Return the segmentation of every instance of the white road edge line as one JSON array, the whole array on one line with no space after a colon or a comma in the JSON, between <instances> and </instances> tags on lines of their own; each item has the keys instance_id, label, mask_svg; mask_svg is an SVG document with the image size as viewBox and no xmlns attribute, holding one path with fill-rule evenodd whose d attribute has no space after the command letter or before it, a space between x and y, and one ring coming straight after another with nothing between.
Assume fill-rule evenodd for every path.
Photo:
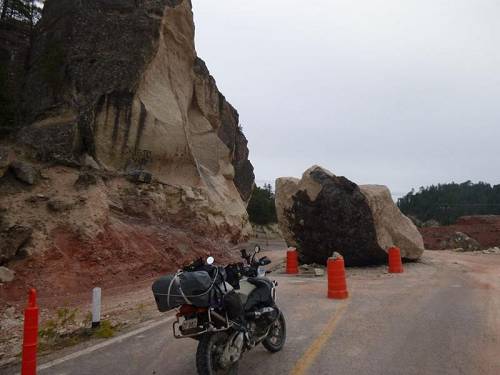
<instances>
[{"instance_id":1,"label":"white road edge line","mask_svg":"<svg viewBox=\"0 0 500 375\"><path fill-rule=\"evenodd\" d=\"M175 318L172 316L165 319L160 320L122 335L105 341L91 347L86 348L76 352L70 354L63 357L46 363L37 367L37 370L40 371L47 369L65 362L79 357L90 353L126 339L151 329L168 322Z\"/></svg>"}]
</instances>

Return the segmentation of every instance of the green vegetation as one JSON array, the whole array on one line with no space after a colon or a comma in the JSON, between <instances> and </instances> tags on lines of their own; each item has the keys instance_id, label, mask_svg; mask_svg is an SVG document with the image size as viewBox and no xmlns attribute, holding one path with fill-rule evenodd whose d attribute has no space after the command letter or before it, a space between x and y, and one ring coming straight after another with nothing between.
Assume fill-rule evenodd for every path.
<instances>
[{"instance_id":1,"label":"green vegetation","mask_svg":"<svg viewBox=\"0 0 500 375\"><path fill-rule=\"evenodd\" d=\"M39 330L40 343L40 347L42 351L52 348L58 348L76 344L79 340L72 335L68 334L72 327L76 325L76 317L78 310L65 307L57 310L54 318L46 321Z\"/></svg>"},{"instance_id":2,"label":"green vegetation","mask_svg":"<svg viewBox=\"0 0 500 375\"><path fill-rule=\"evenodd\" d=\"M267 184L262 188L255 186L247 210L252 223L260 225L266 225L277 222L277 220L274 196L271 185Z\"/></svg>"},{"instance_id":3,"label":"green vegetation","mask_svg":"<svg viewBox=\"0 0 500 375\"><path fill-rule=\"evenodd\" d=\"M111 323L112 322L110 322L106 320L102 320L99 326L94 333L94 336L100 338L109 338L115 335L115 330Z\"/></svg>"},{"instance_id":4,"label":"green vegetation","mask_svg":"<svg viewBox=\"0 0 500 375\"><path fill-rule=\"evenodd\" d=\"M76 315L78 311L77 309L70 309L65 307L58 309L56 313L56 317L47 321L42 327L39 331L39 337L48 342L52 342L55 341L60 332L68 329L72 325L76 324Z\"/></svg>"},{"instance_id":5,"label":"green vegetation","mask_svg":"<svg viewBox=\"0 0 500 375\"><path fill-rule=\"evenodd\" d=\"M454 223L458 217L468 215L485 215L489 214L500 215L500 185L492 185L483 182L475 183L468 181L460 184L454 183L433 185L425 188L421 187L417 193L413 190L402 198L398 199L398 206L405 215L411 215L422 221L427 221L432 219L436 220L440 223L446 225Z\"/></svg>"},{"instance_id":6,"label":"green vegetation","mask_svg":"<svg viewBox=\"0 0 500 375\"><path fill-rule=\"evenodd\" d=\"M57 310L55 316L51 319L47 320L41 327L39 331L40 342L39 343L39 348L41 352L59 349L77 344L83 341L93 338L109 338L115 335L116 328L109 320L101 320L100 326L95 329L91 328L91 312L87 313L83 321L77 321L78 309L73 309L65 307Z\"/></svg>"}]
</instances>

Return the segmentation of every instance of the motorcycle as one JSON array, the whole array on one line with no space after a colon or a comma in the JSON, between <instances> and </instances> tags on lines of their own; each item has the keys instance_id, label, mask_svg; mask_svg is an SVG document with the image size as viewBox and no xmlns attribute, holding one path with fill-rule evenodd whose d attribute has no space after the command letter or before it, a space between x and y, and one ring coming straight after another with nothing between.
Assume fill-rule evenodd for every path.
<instances>
[{"instance_id":1,"label":"motorcycle","mask_svg":"<svg viewBox=\"0 0 500 375\"><path fill-rule=\"evenodd\" d=\"M199 375L227 374L234 375L238 373L239 361L244 353L261 344L271 353L281 351L286 342L286 324L284 316L276 304L277 297L276 290L278 283L266 277L267 272L264 267L272 262L266 257L255 259L261 249L257 245L251 255L244 250L240 250L244 262L230 264L224 267L214 265L214 257L209 257L206 262L198 260L178 271L175 275L171 275L158 280L153 285L153 292L160 311L165 311L176 305L178 310L173 326L173 334L176 339L187 338L198 340L196 359L196 366Z\"/></svg>"}]
</instances>

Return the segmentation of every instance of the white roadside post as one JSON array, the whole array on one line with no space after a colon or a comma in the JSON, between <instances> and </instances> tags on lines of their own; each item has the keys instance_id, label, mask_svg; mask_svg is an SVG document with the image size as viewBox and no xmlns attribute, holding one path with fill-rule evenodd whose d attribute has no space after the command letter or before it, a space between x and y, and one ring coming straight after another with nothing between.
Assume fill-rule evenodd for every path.
<instances>
[{"instance_id":1,"label":"white roadside post","mask_svg":"<svg viewBox=\"0 0 500 375\"><path fill-rule=\"evenodd\" d=\"M93 290L92 307L92 328L94 328L99 327L101 318L101 288L97 287L96 286Z\"/></svg>"}]
</instances>

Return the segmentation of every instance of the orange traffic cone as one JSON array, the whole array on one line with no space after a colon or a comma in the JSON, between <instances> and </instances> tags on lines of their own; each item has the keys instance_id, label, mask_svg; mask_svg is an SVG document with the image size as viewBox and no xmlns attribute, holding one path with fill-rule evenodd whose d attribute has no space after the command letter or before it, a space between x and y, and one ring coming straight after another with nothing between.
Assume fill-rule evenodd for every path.
<instances>
[{"instance_id":1,"label":"orange traffic cone","mask_svg":"<svg viewBox=\"0 0 500 375\"><path fill-rule=\"evenodd\" d=\"M29 294L29 300L27 308L25 309L24 332L22 354L22 369L21 371L22 375L35 375L37 370L36 368L37 358L37 349L38 327L38 307L36 303L36 289L30 289Z\"/></svg>"},{"instance_id":2,"label":"orange traffic cone","mask_svg":"<svg viewBox=\"0 0 500 375\"><path fill-rule=\"evenodd\" d=\"M328 283L328 298L335 299L344 299L348 298L348 294L346 280L344 261L342 257L338 257L334 258L329 258L327 263Z\"/></svg>"},{"instance_id":3,"label":"orange traffic cone","mask_svg":"<svg viewBox=\"0 0 500 375\"><path fill-rule=\"evenodd\" d=\"M388 261L389 273L403 273L403 267L401 257L400 249L397 247L392 247L388 249Z\"/></svg>"},{"instance_id":4,"label":"orange traffic cone","mask_svg":"<svg viewBox=\"0 0 500 375\"><path fill-rule=\"evenodd\" d=\"M296 274L299 272L298 269L298 254L295 248L291 248L287 251L286 268L286 273L289 274Z\"/></svg>"}]
</instances>

